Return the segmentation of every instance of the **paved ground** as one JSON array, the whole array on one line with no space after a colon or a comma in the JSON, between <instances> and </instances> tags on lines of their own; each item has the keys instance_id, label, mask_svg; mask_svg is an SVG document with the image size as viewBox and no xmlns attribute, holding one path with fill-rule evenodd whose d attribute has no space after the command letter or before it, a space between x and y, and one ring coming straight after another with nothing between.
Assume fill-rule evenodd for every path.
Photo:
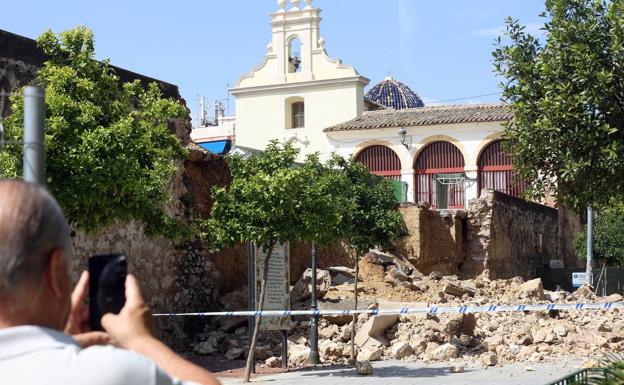
<instances>
[{"instance_id":1,"label":"paved ground","mask_svg":"<svg viewBox=\"0 0 624 385\"><path fill-rule=\"evenodd\" d=\"M374 376L358 376L353 369L338 369L334 368L317 370L306 370L286 373L255 377L251 383L275 385L284 385L288 384L301 385L315 384L322 385L346 384L351 385L371 385L394 384L409 385L413 384L424 385L442 384L447 385L473 384L488 385L518 385L523 384L542 385L565 376L574 371L579 366L579 361L567 361L548 364L518 364L502 367L490 367L486 369L478 366L472 367L466 367L464 373L449 373L449 365L438 364L434 365L429 365L421 363L409 363L398 361L373 362ZM224 385L242 384L241 379L224 378L220 379ZM534 371L525 370L530 366Z\"/></svg>"}]
</instances>

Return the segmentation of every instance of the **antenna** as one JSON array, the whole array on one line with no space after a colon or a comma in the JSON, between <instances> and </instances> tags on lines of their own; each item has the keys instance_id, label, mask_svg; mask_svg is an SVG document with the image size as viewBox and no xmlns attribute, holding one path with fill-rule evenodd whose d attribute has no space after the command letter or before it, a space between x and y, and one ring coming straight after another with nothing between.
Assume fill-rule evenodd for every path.
<instances>
[{"instance_id":1,"label":"antenna","mask_svg":"<svg viewBox=\"0 0 624 385\"><path fill-rule=\"evenodd\" d=\"M223 117L224 115L224 109L223 105L219 100L215 100L214 105L214 124L215 126L219 126L219 119Z\"/></svg>"},{"instance_id":2,"label":"antenna","mask_svg":"<svg viewBox=\"0 0 624 385\"><path fill-rule=\"evenodd\" d=\"M205 100L205 96L204 98L203 96L199 98L199 126L204 128L207 124L206 113Z\"/></svg>"},{"instance_id":3,"label":"antenna","mask_svg":"<svg viewBox=\"0 0 624 385\"><path fill-rule=\"evenodd\" d=\"M230 116L230 96L229 91L230 85L231 84L227 83L226 87L226 92L227 112L227 116Z\"/></svg>"}]
</instances>

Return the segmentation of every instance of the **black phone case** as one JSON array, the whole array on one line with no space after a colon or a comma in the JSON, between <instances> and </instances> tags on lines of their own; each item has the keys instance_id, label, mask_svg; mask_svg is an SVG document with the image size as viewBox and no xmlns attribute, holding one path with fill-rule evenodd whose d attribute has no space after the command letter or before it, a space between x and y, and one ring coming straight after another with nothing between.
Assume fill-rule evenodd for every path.
<instances>
[{"instance_id":1,"label":"black phone case","mask_svg":"<svg viewBox=\"0 0 624 385\"><path fill-rule=\"evenodd\" d=\"M125 281L127 273L127 263L125 255L121 254L105 254L103 255L94 255L89 260L90 286L90 321L91 331L103 330L101 323L102 316L108 313L118 314L125 303Z\"/></svg>"}]
</instances>

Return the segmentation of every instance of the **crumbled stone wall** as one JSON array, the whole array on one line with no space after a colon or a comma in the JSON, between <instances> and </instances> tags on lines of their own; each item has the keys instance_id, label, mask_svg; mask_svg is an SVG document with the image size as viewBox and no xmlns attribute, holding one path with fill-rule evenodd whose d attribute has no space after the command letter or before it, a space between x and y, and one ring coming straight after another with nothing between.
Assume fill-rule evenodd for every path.
<instances>
[{"instance_id":1,"label":"crumbled stone wall","mask_svg":"<svg viewBox=\"0 0 624 385\"><path fill-rule=\"evenodd\" d=\"M561 207L558 208L559 214L559 220L558 224L559 228L560 250L561 258L564 262L565 268L584 268L585 266L584 262L579 259L573 247L573 241L577 233L584 231L583 225L578 214L571 210Z\"/></svg>"},{"instance_id":2,"label":"crumbled stone wall","mask_svg":"<svg viewBox=\"0 0 624 385\"><path fill-rule=\"evenodd\" d=\"M428 209L412 204L403 204L400 209L409 233L406 238L397 242L395 252L406 258L421 272L427 274L433 271L437 271L447 274L455 274L463 259L463 220L466 214L462 211L454 211L442 212Z\"/></svg>"},{"instance_id":3,"label":"crumbled stone wall","mask_svg":"<svg viewBox=\"0 0 624 385\"><path fill-rule=\"evenodd\" d=\"M461 267L462 276L473 276L487 270L490 279L510 278L516 276L520 276L526 279L534 277L538 268L548 265L550 259L561 259L558 219L558 210L553 208L520 199L495 191L484 190L480 198L470 202L467 215L466 261Z\"/></svg>"}]
</instances>

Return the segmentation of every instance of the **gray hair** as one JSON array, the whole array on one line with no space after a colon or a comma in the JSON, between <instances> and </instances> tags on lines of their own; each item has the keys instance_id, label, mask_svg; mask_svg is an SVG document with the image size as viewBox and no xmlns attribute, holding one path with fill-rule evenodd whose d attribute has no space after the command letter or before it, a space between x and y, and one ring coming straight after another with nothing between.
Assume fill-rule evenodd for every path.
<instances>
[{"instance_id":1,"label":"gray hair","mask_svg":"<svg viewBox=\"0 0 624 385\"><path fill-rule=\"evenodd\" d=\"M18 181L0 180L0 297L15 297L19 295L15 290L28 285L39 285L48 261L46 257L54 248L63 248L66 258L71 259L72 249L70 230L60 207L54 198L43 188L34 184Z\"/></svg>"}]
</instances>

